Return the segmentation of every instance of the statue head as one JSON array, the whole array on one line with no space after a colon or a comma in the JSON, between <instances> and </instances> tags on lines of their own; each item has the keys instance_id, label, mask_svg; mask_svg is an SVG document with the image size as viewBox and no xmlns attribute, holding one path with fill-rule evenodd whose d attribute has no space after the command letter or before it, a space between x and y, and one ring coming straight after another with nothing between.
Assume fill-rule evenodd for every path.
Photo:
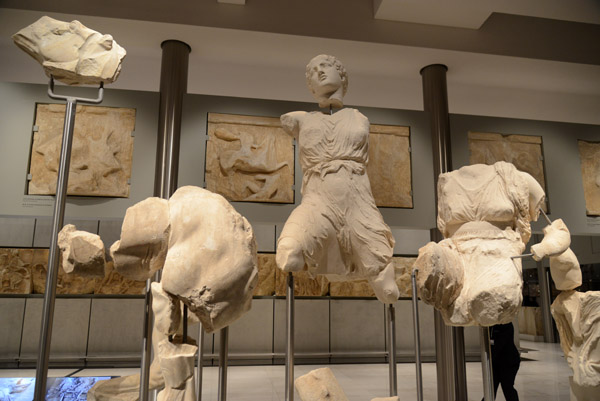
<instances>
[{"instance_id":1,"label":"statue head","mask_svg":"<svg viewBox=\"0 0 600 401\"><path fill-rule=\"evenodd\" d=\"M306 76L307 84L313 96L319 103L319 107L334 107L339 108L343 107L343 97L346 93L348 84L348 76L345 68L339 60L333 56L329 55L318 55L311 60L306 67Z\"/></svg>"},{"instance_id":2,"label":"statue head","mask_svg":"<svg viewBox=\"0 0 600 401\"><path fill-rule=\"evenodd\" d=\"M52 75L56 79L69 85L107 83L114 82L120 73L121 63L126 54L125 50L114 41L111 35L104 35L86 27L78 21L64 22L45 16L34 23L16 33L13 37L15 44L39 62L48 76Z\"/></svg>"}]
</instances>

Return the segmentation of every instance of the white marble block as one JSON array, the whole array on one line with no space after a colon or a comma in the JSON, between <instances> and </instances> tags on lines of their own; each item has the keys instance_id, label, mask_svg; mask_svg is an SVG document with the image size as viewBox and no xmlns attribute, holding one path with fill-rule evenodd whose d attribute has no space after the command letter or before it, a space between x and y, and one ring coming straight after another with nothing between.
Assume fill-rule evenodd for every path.
<instances>
[{"instance_id":1,"label":"white marble block","mask_svg":"<svg viewBox=\"0 0 600 401\"><path fill-rule=\"evenodd\" d=\"M58 235L58 246L60 249L62 257L62 268L67 273L75 273L84 277L93 278L103 278L105 274L105 249L104 244L99 236L85 231L79 231L73 224L68 224L63 227Z\"/></svg>"},{"instance_id":2,"label":"white marble block","mask_svg":"<svg viewBox=\"0 0 600 401\"><path fill-rule=\"evenodd\" d=\"M332 371L327 367L314 370L304 375L297 378L294 383L297 391L302 401L348 401L348 399L335 377Z\"/></svg>"}]
</instances>

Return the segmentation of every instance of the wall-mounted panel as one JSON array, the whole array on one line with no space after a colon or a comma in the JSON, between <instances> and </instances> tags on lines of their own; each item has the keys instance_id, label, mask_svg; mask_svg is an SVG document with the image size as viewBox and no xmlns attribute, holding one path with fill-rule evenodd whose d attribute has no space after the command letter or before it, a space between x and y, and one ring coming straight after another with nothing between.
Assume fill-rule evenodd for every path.
<instances>
[{"instance_id":1,"label":"wall-mounted panel","mask_svg":"<svg viewBox=\"0 0 600 401\"><path fill-rule=\"evenodd\" d=\"M0 360L15 361L18 359L22 333L25 305L25 298L0 298L0 314L1 318L0 331Z\"/></svg>"}]
</instances>

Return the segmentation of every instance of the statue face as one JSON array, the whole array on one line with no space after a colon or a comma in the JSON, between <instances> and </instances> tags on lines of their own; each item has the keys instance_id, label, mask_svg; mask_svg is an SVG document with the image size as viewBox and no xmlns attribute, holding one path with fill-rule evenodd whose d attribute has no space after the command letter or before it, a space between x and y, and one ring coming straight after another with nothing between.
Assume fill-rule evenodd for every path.
<instances>
[{"instance_id":1,"label":"statue face","mask_svg":"<svg viewBox=\"0 0 600 401\"><path fill-rule=\"evenodd\" d=\"M343 83L342 78L337 68L331 60L323 56L318 56L311 61L307 69L309 73L309 85L316 98L327 98L341 88Z\"/></svg>"}]
</instances>

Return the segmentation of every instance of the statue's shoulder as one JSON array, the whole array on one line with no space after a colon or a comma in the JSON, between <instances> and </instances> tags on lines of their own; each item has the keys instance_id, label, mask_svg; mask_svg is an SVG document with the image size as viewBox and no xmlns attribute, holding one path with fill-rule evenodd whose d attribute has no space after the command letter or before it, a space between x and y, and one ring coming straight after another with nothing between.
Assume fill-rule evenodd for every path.
<instances>
[{"instance_id":1,"label":"statue's shoulder","mask_svg":"<svg viewBox=\"0 0 600 401\"><path fill-rule=\"evenodd\" d=\"M287 133L296 136L298 132L299 127L299 123L305 118L308 113L304 111L294 111L281 115L280 119L282 127Z\"/></svg>"}]
</instances>

